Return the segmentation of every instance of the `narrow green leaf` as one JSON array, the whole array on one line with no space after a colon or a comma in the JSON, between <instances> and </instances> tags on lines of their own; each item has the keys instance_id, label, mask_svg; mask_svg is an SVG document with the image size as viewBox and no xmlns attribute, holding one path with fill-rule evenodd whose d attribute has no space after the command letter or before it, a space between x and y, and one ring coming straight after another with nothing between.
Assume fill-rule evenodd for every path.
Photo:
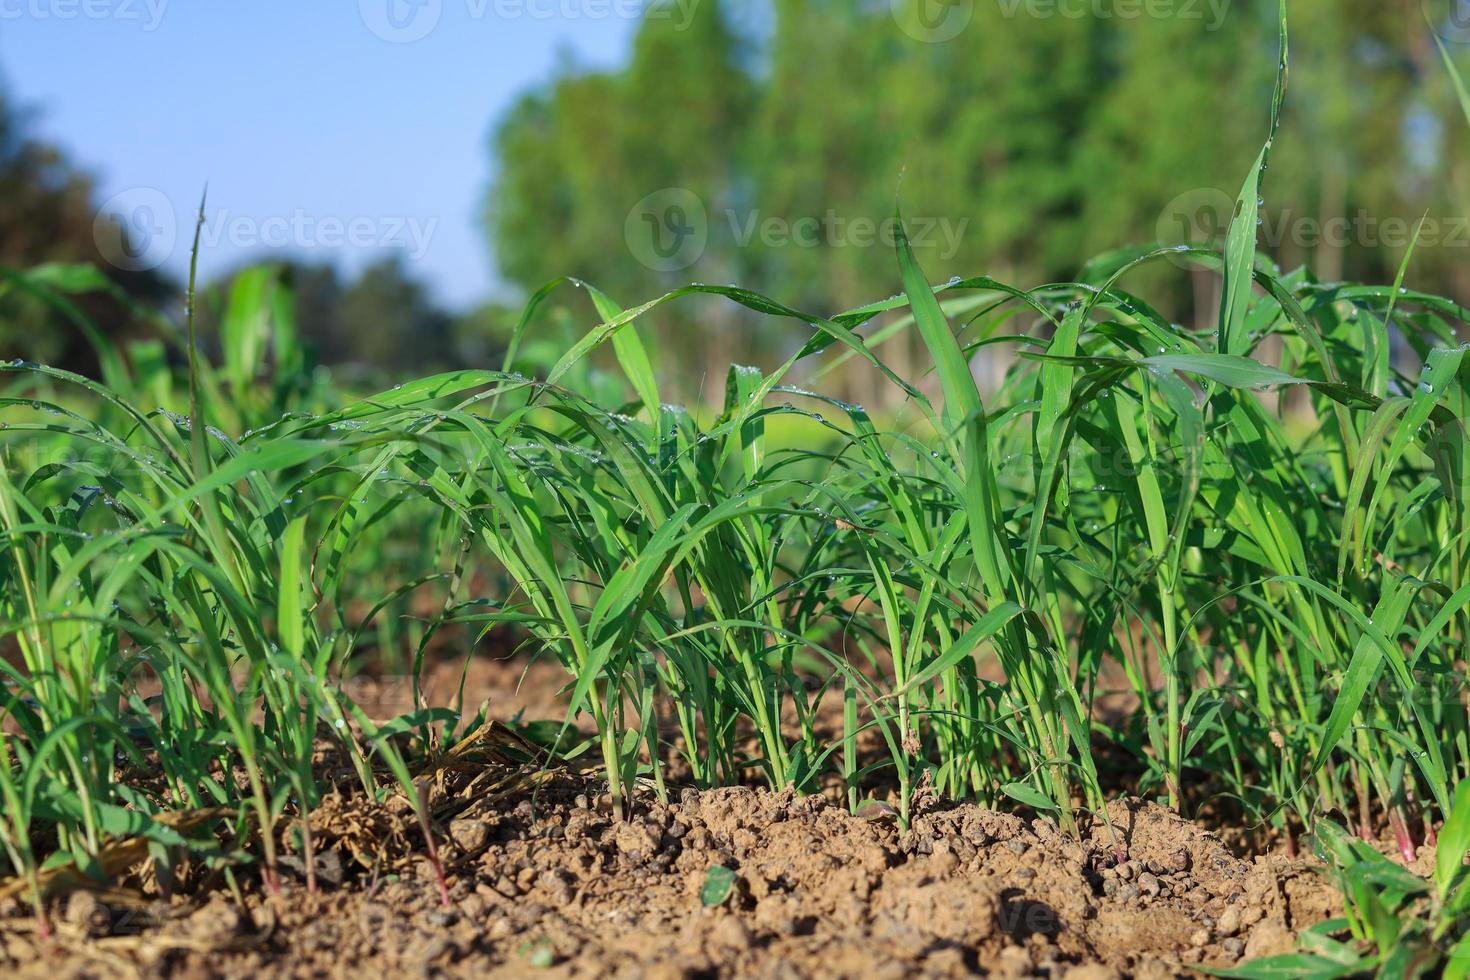
<instances>
[{"instance_id":1,"label":"narrow green leaf","mask_svg":"<svg viewBox=\"0 0 1470 980\"><path fill-rule=\"evenodd\" d=\"M1058 805L1043 793L1028 785L1020 783L1011 782L1001 785L1001 791L1011 798L1021 803L1032 807L1043 813L1052 812L1058 810Z\"/></svg>"},{"instance_id":2,"label":"narrow green leaf","mask_svg":"<svg viewBox=\"0 0 1470 980\"><path fill-rule=\"evenodd\" d=\"M1470 852L1470 779L1460 781L1455 790L1452 804L1439 834L1435 858L1435 880L1440 900L1445 898L1464 871L1466 854Z\"/></svg>"},{"instance_id":3,"label":"narrow green leaf","mask_svg":"<svg viewBox=\"0 0 1470 980\"><path fill-rule=\"evenodd\" d=\"M277 624L283 649L294 658L299 659L304 655L305 637L302 574L305 518L298 518L289 524L281 542L281 557L277 611Z\"/></svg>"}]
</instances>

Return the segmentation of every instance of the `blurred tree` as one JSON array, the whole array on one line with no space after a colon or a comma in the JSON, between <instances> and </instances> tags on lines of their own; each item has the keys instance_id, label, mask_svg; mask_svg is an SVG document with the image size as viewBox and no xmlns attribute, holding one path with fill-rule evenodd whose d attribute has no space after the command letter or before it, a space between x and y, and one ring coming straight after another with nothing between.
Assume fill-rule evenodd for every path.
<instances>
[{"instance_id":1,"label":"blurred tree","mask_svg":"<svg viewBox=\"0 0 1470 980\"><path fill-rule=\"evenodd\" d=\"M689 281L691 268L698 268L709 281L741 279L741 260L723 217L740 195L741 155L753 105L753 82L740 66L743 53L716 0L692 6L686 15L670 5L642 22L628 69L617 74L565 74L552 86L524 95L497 129L493 140L498 174L486 201L486 221L503 276L516 285L541 284L562 275L580 276L625 304ZM738 322L727 304L710 304L709 328L699 337L707 362L720 373L729 362L729 336ZM671 332L684 317L654 316L641 327L650 343L661 326Z\"/></svg>"},{"instance_id":2,"label":"blurred tree","mask_svg":"<svg viewBox=\"0 0 1470 980\"><path fill-rule=\"evenodd\" d=\"M346 355L341 317L343 287L336 266L327 263L311 264L299 263L285 266L283 281L293 292L297 330L302 343L314 353L316 360L328 363L340 363Z\"/></svg>"},{"instance_id":3,"label":"blurred tree","mask_svg":"<svg viewBox=\"0 0 1470 980\"><path fill-rule=\"evenodd\" d=\"M336 321L340 344L335 354L339 358L397 371L419 370L443 367L454 362L452 318L434 304L426 285L410 276L400 255L395 254L365 267L356 280L343 290Z\"/></svg>"},{"instance_id":4,"label":"blurred tree","mask_svg":"<svg viewBox=\"0 0 1470 980\"><path fill-rule=\"evenodd\" d=\"M279 263L280 282L292 293L294 332L314 363L344 368L380 384L384 373L398 376L462 364L457 321L432 301L428 286L412 277L401 256L395 253L363 268L356 277L345 280L333 263ZM215 345L234 285L245 271L260 267L253 264L213 280L205 290L199 306L200 333L206 344ZM211 348L210 354L218 359L223 353Z\"/></svg>"},{"instance_id":5,"label":"blurred tree","mask_svg":"<svg viewBox=\"0 0 1470 980\"><path fill-rule=\"evenodd\" d=\"M0 89L0 267L19 271L45 263L91 263L97 265L126 293L139 300L155 303L173 293L173 286L154 271L124 271L105 263L94 235L93 180L72 165L61 151L30 136L30 118ZM72 323L40 299L9 286L0 286L0 356L19 356L81 370L95 369L94 355ZM142 328L125 303L98 292L69 298L103 335L116 340Z\"/></svg>"},{"instance_id":6,"label":"blurred tree","mask_svg":"<svg viewBox=\"0 0 1470 980\"><path fill-rule=\"evenodd\" d=\"M770 0L743 35L726 18L752 6L704 3L688 23L650 12L626 70L588 74L567 69L499 122L493 143L497 177L486 200L487 231L504 276L528 291L563 273L585 277L630 304L688 280L739 282L802 308L827 313L889 294L895 282L890 236L882 234L899 182L922 262L932 277L987 273L1028 286L1071 276L1091 255L1123 245L1221 236L1244 173L1264 140L1277 45L1275 0L1149 6L1104 0L1083 6L1009 2L951 6L969 17L954 33L934 21L931 0ZM1391 280L1418 216L1429 210L1438 239L1420 246L1414 283L1470 300L1470 263L1465 262L1466 132L1416 0L1292 5L1293 68L1284 130L1264 185L1262 244L1289 268L1305 264L1321 277ZM708 243L695 261L654 269L630 238L628 220L650 192L683 187L704 207ZM1173 317L1206 324L1218 305L1215 274L1160 263L1131 282ZM729 360L731 320L699 315L703 330L683 341L713 365ZM899 340L883 352L901 369L918 351ZM688 210L655 201L674 229ZM784 352L801 339L795 329L768 340ZM742 341L736 359L755 353Z\"/></svg>"},{"instance_id":7,"label":"blurred tree","mask_svg":"<svg viewBox=\"0 0 1470 980\"><path fill-rule=\"evenodd\" d=\"M521 314L520 307L493 301L487 301L455 317L451 326L452 341L458 363L469 367L499 369L502 365L506 350Z\"/></svg>"},{"instance_id":8,"label":"blurred tree","mask_svg":"<svg viewBox=\"0 0 1470 980\"><path fill-rule=\"evenodd\" d=\"M1279 154L1273 158L1265 218L1290 230L1277 252L1285 263L1309 265L1322 279L1392 280L1420 216L1427 214L1426 233L1414 255L1414 284L1470 299L1470 233L1466 233L1470 186L1470 158L1464 154L1470 135L1423 15L1452 6L1411 0L1350 0L1331 9L1306 4L1295 10L1293 83L1299 97L1289 101ZM1463 44L1450 43L1447 50L1459 56L1465 52Z\"/></svg>"}]
</instances>

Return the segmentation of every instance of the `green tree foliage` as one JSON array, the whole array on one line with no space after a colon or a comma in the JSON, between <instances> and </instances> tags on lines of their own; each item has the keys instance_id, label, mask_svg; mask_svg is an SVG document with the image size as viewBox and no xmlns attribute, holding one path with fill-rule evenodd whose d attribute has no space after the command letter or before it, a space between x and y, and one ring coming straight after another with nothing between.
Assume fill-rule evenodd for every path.
<instances>
[{"instance_id":1,"label":"green tree foliage","mask_svg":"<svg viewBox=\"0 0 1470 980\"><path fill-rule=\"evenodd\" d=\"M444 365L452 359L452 319L435 305L426 286L409 275L400 256L395 255L370 265L342 294L338 326L341 333L339 349L352 352L354 359L382 367L419 369Z\"/></svg>"},{"instance_id":2,"label":"green tree foliage","mask_svg":"<svg viewBox=\"0 0 1470 980\"><path fill-rule=\"evenodd\" d=\"M608 229L621 236L626 216L642 197L666 187L717 188L721 195L730 195L741 172L736 156L749 123L751 81L738 67L738 46L713 2L699 5L698 14L688 26L671 18L651 17L640 32L629 69L619 74L568 74L550 88L523 95L496 132L496 157L504 163L487 204L502 273L516 283L543 282L560 275L588 275L605 271L598 284L612 295L648 289L650 277L628 268L608 268ZM666 279L666 286L683 280L677 276ZM533 240L542 247L523 247Z\"/></svg>"},{"instance_id":3,"label":"green tree foliage","mask_svg":"<svg viewBox=\"0 0 1470 980\"><path fill-rule=\"evenodd\" d=\"M505 278L529 292L559 274L577 274L630 304L687 281L739 281L814 313L849 308L891 292L890 243L880 234L900 186L904 213L932 232L915 240L916 251L935 278L984 273L1033 285L1070 277L1090 256L1121 244L1222 236L1240 180L1264 137L1276 42L1275 3L1176 4L1177 16L1144 16L1138 5L975 2L966 28L951 39L930 43L900 28L904 5L827 0L773 0L740 31L732 26L749 4L700 3L686 26L652 8L623 70L593 73L565 70L499 121L493 140L496 178L486 201L487 232ZM1418 5L1347 0L1292 8L1297 48L1286 122L1311 135L1274 154L1264 187L1262 247L1286 267L1304 266L1318 277L1392 280L1418 217L1427 210L1442 228L1416 255L1413 283L1470 300L1464 258L1470 242L1446 240L1467 213L1453 177L1467 165L1454 103ZM623 240L628 212L649 194L673 186L692 190L707 210L708 245L695 263L672 272L646 268ZM1214 315L1219 288L1214 274L1159 268L1138 275L1171 317L1200 323ZM725 322L710 317L700 343L726 354ZM881 226L876 239L852 233L859 219ZM902 365L905 339L887 350ZM771 339L788 352L796 335Z\"/></svg>"}]
</instances>

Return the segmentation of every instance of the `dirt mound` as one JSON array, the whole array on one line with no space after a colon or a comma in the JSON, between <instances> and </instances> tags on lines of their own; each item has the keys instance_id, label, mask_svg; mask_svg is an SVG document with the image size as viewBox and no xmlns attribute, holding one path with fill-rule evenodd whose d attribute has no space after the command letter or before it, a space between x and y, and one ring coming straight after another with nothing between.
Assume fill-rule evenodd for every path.
<instances>
[{"instance_id":1,"label":"dirt mound","mask_svg":"<svg viewBox=\"0 0 1470 980\"><path fill-rule=\"evenodd\" d=\"M223 890L192 906L179 899L126 910L90 894L73 895L50 942L42 944L20 909L4 920L0 963L9 974L236 976L522 975L536 966L562 976L943 976L973 973L1083 977L1174 975L1199 962L1221 965L1290 948L1293 931L1331 914L1336 897L1316 874L1276 856L1240 861L1213 835L1147 802L1118 802L1077 841L1066 838L1045 818L1029 822L969 805L924 804L906 833L883 807L856 818L824 797L736 788L678 794L677 803L640 800L632 820L616 821L597 807L590 783L569 776L441 827L452 906L442 907L432 868L419 858L401 875L342 874L344 856L329 848L319 858L324 891L314 897L296 882L274 903L248 891L242 912ZM718 905L706 907L701 892L715 864L734 871L734 882Z\"/></svg>"}]
</instances>

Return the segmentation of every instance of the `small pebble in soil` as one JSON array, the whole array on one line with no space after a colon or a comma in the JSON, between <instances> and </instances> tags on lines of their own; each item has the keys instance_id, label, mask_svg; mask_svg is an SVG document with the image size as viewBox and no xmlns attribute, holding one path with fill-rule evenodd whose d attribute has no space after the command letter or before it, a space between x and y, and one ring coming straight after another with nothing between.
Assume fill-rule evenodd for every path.
<instances>
[{"instance_id":1,"label":"small pebble in soil","mask_svg":"<svg viewBox=\"0 0 1470 980\"><path fill-rule=\"evenodd\" d=\"M538 885L547 892L555 904L564 906L570 903L575 895L571 884L561 872L553 869L542 873L538 881Z\"/></svg>"},{"instance_id":2,"label":"small pebble in soil","mask_svg":"<svg viewBox=\"0 0 1470 980\"><path fill-rule=\"evenodd\" d=\"M931 867L934 872L942 877L954 871L959 862L950 844L945 840L935 842L932 853Z\"/></svg>"},{"instance_id":3,"label":"small pebble in soil","mask_svg":"<svg viewBox=\"0 0 1470 980\"><path fill-rule=\"evenodd\" d=\"M477 852L488 843L489 835L489 829L483 821L474 819L457 819L450 822L449 829L449 837L460 850L466 853Z\"/></svg>"},{"instance_id":4,"label":"small pebble in soil","mask_svg":"<svg viewBox=\"0 0 1470 980\"><path fill-rule=\"evenodd\" d=\"M1031 972L1031 958L1026 949L1020 946L1008 946L1001 951L999 974L1011 976L1024 976Z\"/></svg>"},{"instance_id":5,"label":"small pebble in soil","mask_svg":"<svg viewBox=\"0 0 1470 980\"><path fill-rule=\"evenodd\" d=\"M740 919L734 916L725 916L710 929L708 935L709 941L714 945L728 949L738 951L749 948L752 940L749 932Z\"/></svg>"}]
</instances>

